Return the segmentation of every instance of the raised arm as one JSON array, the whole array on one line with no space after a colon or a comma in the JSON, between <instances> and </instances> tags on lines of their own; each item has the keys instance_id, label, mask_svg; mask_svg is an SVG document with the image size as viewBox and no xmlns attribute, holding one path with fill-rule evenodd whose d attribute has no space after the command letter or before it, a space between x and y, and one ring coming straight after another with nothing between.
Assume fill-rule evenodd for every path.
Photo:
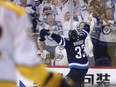
<instances>
[{"instance_id":1,"label":"raised arm","mask_svg":"<svg viewBox=\"0 0 116 87\"><path fill-rule=\"evenodd\" d=\"M52 32L48 30L42 29L40 32L40 41L44 41L45 39L46 34L47 35L51 35L51 36L58 44L63 45L62 40L64 40L64 38L57 34L53 33Z\"/></svg>"},{"instance_id":2,"label":"raised arm","mask_svg":"<svg viewBox=\"0 0 116 87\"><path fill-rule=\"evenodd\" d=\"M90 25L86 24L85 24L79 35L79 37L83 38L84 39L87 37L90 31Z\"/></svg>"}]
</instances>

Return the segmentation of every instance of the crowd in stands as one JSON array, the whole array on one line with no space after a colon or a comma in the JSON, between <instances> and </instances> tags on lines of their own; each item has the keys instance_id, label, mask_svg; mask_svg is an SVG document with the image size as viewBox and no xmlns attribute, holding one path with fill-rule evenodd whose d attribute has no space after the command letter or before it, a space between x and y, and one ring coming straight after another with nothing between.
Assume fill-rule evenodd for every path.
<instances>
[{"instance_id":1,"label":"crowd in stands","mask_svg":"<svg viewBox=\"0 0 116 87\"><path fill-rule=\"evenodd\" d=\"M34 36L35 40L37 43L38 51L38 55L42 55L41 56L43 60L47 65L66 66L68 65L67 58L66 50L61 46L56 43L50 36L46 36L45 41L46 42L43 42L39 41L39 33L41 29L48 29L55 33L56 33L64 37L68 38L68 33L70 29L74 29L78 32L80 32L83 27L84 23L88 23L90 26L90 32L87 38L86 39L85 47L85 51L90 61L90 66L94 65L97 66L109 66L116 65L116 0L15 0L11 2L13 2L18 5L19 5L26 10L29 15L30 19L32 22L33 27L32 28L32 35Z\"/></svg>"}]
</instances>

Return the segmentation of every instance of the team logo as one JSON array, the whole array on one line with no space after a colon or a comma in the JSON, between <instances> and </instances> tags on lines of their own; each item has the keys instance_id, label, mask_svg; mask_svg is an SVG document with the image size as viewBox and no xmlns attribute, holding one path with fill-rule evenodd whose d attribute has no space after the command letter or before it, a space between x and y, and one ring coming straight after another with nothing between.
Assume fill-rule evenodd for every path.
<instances>
[{"instance_id":1,"label":"team logo","mask_svg":"<svg viewBox=\"0 0 116 87\"><path fill-rule=\"evenodd\" d=\"M60 52L56 53L55 61L56 60L57 61L61 61L62 60L64 56L62 52Z\"/></svg>"},{"instance_id":2,"label":"team logo","mask_svg":"<svg viewBox=\"0 0 116 87\"><path fill-rule=\"evenodd\" d=\"M110 27L106 26L105 26L102 31L104 33L102 34L108 35L111 31Z\"/></svg>"}]
</instances>

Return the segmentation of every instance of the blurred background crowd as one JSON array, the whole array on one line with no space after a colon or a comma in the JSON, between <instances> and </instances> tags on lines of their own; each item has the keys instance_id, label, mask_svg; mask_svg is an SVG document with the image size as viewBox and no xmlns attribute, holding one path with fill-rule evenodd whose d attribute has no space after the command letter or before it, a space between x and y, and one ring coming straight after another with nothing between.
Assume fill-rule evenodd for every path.
<instances>
[{"instance_id":1,"label":"blurred background crowd","mask_svg":"<svg viewBox=\"0 0 116 87\"><path fill-rule=\"evenodd\" d=\"M67 66L68 64L67 59L67 55L66 51L63 47L63 46L58 45L50 36L46 36L46 40L43 42L39 41L39 33L41 29L48 29L53 31L53 32L58 34L64 37L68 38L68 33L70 29L74 29L78 32L80 32L83 27L84 23L86 23L90 24L90 32L85 42L85 51L87 55L90 62L90 66L115 66L116 64L116 0L11 0L11 1L25 9L29 15L30 19L32 23L32 34L38 48L38 50L37 54L42 57L43 63L44 61L47 65L58 66Z\"/></svg>"}]
</instances>

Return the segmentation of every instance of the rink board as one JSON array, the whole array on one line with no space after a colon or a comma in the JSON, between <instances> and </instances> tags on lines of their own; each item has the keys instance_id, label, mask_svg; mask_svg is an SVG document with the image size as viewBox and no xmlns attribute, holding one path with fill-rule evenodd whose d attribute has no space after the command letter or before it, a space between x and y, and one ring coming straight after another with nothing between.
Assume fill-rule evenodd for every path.
<instances>
[{"instance_id":1,"label":"rink board","mask_svg":"<svg viewBox=\"0 0 116 87\"><path fill-rule=\"evenodd\" d=\"M91 67L88 71L87 75L85 77L85 85L89 86L90 87L91 84L91 87L94 87L94 85L101 84L108 84L113 85L109 87L116 87L116 67ZM65 77L68 73L70 69L68 67L60 66L62 67L57 66L53 67L55 66L50 66L48 69L48 70L58 72L61 76ZM21 73L17 73L18 79L17 78L17 83L18 87L21 87L22 82L26 87L33 87L35 84L34 85L33 81L30 81L25 78L24 77L19 74Z\"/></svg>"}]
</instances>

